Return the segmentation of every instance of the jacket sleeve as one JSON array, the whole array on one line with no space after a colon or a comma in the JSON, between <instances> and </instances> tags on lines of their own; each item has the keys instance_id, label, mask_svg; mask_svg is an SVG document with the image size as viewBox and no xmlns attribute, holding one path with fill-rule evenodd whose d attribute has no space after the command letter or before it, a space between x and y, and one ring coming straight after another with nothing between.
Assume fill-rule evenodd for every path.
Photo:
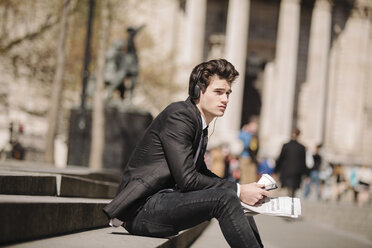
<instances>
[{"instance_id":1,"label":"jacket sleeve","mask_svg":"<svg viewBox=\"0 0 372 248\"><path fill-rule=\"evenodd\" d=\"M237 191L237 187L235 183L208 175L210 173L203 174L197 171L193 160L193 141L197 131L196 126L187 109L181 109L172 113L164 120L164 124L159 135L161 140L166 158L171 173L179 189L184 192L210 188L223 187L230 188Z\"/></svg>"},{"instance_id":2,"label":"jacket sleeve","mask_svg":"<svg viewBox=\"0 0 372 248\"><path fill-rule=\"evenodd\" d=\"M221 179L221 178L208 169L204 161L203 161L201 166L200 167L199 172L204 175L215 178Z\"/></svg>"}]
</instances>

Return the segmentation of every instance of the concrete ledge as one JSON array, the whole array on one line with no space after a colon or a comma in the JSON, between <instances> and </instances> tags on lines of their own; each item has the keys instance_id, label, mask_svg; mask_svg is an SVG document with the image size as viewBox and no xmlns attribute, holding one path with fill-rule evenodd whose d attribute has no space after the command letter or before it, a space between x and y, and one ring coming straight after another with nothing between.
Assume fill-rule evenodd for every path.
<instances>
[{"instance_id":1,"label":"concrete ledge","mask_svg":"<svg viewBox=\"0 0 372 248\"><path fill-rule=\"evenodd\" d=\"M80 177L89 179L94 180L109 182L116 183L120 184L122 177L122 173L117 171L113 171L103 170L105 171L97 172L90 172L86 174L82 174L78 175ZM72 173L63 173L66 175L75 175L76 177L76 174Z\"/></svg>"},{"instance_id":2,"label":"concrete ledge","mask_svg":"<svg viewBox=\"0 0 372 248\"><path fill-rule=\"evenodd\" d=\"M98 172L95 172L86 167L69 165L65 168L57 168L52 164L47 164L40 162L23 161L13 160L0 161L0 171L3 172L36 173L54 174L78 176L85 178L94 180L111 182L116 183L121 183L122 173L117 170L104 169Z\"/></svg>"},{"instance_id":3,"label":"concrete ledge","mask_svg":"<svg viewBox=\"0 0 372 248\"><path fill-rule=\"evenodd\" d=\"M113 183L107 182L88 179L79 177L72 176L68 176L62 175L60 185L58 193L59 196L68 197L76 197L99 198L111 198L111 199L115 197L118 185L117 183Z\"/></svg>"},{"instance_id":4,"label":"concrete ledge","mask_svg":"<svg viewBox=\"0 0 372 248\"><path fill-rule=\"evenodd\" d=\"M57 195L57 189L56 184L57 180L55 176L47 176L25 175L0 175L0 194L14 194L27 195L25 194L32 195Z\"/></svg>"},{"instance_id":5,"label":"concrete ledge","mask_svg":"<svg viewBox=\"0 0 372 248\"><path fill-rule=\"evenodd\" d=\"M99 247L122 248L122 247L129 248L152 248L156 247L169 248L167 247L176 248L180 248L189 247L199 236L204 230L208 226L209 222L205 222L197 226L181 232L177 235L167 238L154 238L130 235L124 228L116 228L108 227L60 236L26 242L10 245L6 247L21 248L33 248L48 247L61 248L67 247L92 248Z\"/></svg>"},{"instance_id":6,"label":"concrete ledge","mask_svg":"<svg viewBox=\"0 0 372 248\"><path fill-rule=\"evenodd\" d=\"M42 196L22 196L0 195L0 243L6 243L23 241L84 230L99 227L107 226L107 219L101 209L110 201L106 200L75 198L66 198Z\"/></svg>"},{"instance_id":7,"label":"concrete ledge","mask_svg":"<svg viewBox=\"0 0 372 248\"><path fill-rule=\"evenodd\" d=\"M37 164L29 162L20 162L19 161L0 161L0 194L35 195L42 195L75 197L98 198L104 198L111 199L115 197L118 186L121 180L121 172L106 170L98 172L94 172L86 168L70 166L63 169L56 168L51 165L41 164Z\"/></svg>"},{"instance_id":8,"label":"concrete ledge","mask_svg":"<svg viewBox=\"0 0 372 248\"><path fill-rule=\"evenodd\" d=\"M101 198L111 199L115 197L118 185L118 183L113 183L104 181L94 180L77 176L38 173L34 172L0 172L0 194L21 195L42 195L72 197Z\"/></svg>"}]
</instances>

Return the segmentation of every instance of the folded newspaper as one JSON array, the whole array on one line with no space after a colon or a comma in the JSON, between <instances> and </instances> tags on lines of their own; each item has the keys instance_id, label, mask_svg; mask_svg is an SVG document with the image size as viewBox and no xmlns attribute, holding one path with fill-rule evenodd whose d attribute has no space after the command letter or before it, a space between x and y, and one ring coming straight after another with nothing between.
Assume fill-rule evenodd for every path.
<instances>
[{"instance_id":1,"label":"folded newspaper","mask_svg":"<svg viewBox=\"0 0 372 248\"><path fill-rule=\"evenodd\" d=\"M274 216L293 218L298 218L301 214L301 204L299 198L285 197L265 197L261 203L253 206L245 204L246 203L241 202L245 214L247 215L264 214ZM263 174L259 181L256 183L265 185L266 190L272 190L277 188L277 185L275 181L271 176L267 174Z\"/></svg>"}]
</instances>

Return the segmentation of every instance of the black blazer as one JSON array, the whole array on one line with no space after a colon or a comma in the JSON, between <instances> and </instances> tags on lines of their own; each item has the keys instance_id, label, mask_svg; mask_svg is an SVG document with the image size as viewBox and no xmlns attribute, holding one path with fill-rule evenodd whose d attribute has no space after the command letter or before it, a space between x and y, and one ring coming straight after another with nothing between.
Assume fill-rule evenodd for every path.
<instances>
[{"instance_id":1,"label":"black blazer","mask_svg":"<svg viewBox=\"0 0 372 248\"><path fill-rule=\"evenodd\" d=\"M201 151L196 164L194 164L194 157L198 148L202 133L202 123L200 113L194 103L189 98L185 101L172 103L157 116L147 130L134 151L124 171L123 178L118 190L116 197L103 209L104 213L110 218L117 218L123 221L127 221L134 217L136 212L145 202L148 197L163 189L174 188L184 192L220 187L230 188L236 191L237 187L235 183L220 178L207 169Z\"/></svg>"}]
</instances>

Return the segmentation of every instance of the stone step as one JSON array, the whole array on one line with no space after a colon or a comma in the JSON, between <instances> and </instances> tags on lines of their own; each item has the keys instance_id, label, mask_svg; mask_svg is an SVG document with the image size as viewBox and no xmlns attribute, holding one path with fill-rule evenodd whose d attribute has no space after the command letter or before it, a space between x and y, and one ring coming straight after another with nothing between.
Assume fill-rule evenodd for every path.
<instances>
[{"instance_id":1,"label":"stone step","mask_svg":"<svg viewBox=\"0 0 372 248\"><path fill-rule=\"evenodd\" d=\"M31 195L47 195L52 196L57 195L57 179L55 175L49 175L51 176L43 175L35 175L37 174L29 175L17 175L13 173L6 173L5 175L3 171L0 175L0 194L8 194Z\"/></svg>"},{"instance_id":2,"label":"stone step","mask_svg":"<svg viewBox=\"0 0 372 248\"><path fill-rule=\"evenodd\" d=\"M0 195L0 244L24 241L74 232L95 228L107 226L108 222L107 217L103 214L102 209L110 200L104 199L74 198L61 197L43 196Z\"/></svg>"},{"instance_id":3,"label":"stone step","mask_svg":"<svg viewBox=\"0 0 372 248\"><path fill-rule=\"evenodd\" d=\"M57 174L34 172L6 171L0 171L0 194L27 195L43 195L69 197L105 198L114 198L118 186L118 182L110 182L91 179L86 174L83 178L81 175Z\"/></svg>"},{"instance_id":4,"label":"stone step","mask_svg":"<svg viewBox=\"0 0 372 248\"><path fill-rule=\"evenodd\" d=\"M80 166L74 166L70 165L65 168L58 168L51 164L47 164L39 162L8 160L4 161L0 160L0 172L38 173L51 174L69 175L74 176L78 176L84 178L101 181L105 181L115 183L120 183L122 176L120 171L114 170L105 169L101 171L97 172L91 171L89 168Z\"/></svg>"},{"instance_id":5,"label":"stone step","mask_svg":"<svg viewBox=\"0 0 372 248\"><path fill-rule=\"evenodd\" d=\"M129 248L148 248L152 247L171 248L177 247L178 248L183 248L190 247L194 240L196 240L208 225L210 222L205 222L197 226L181 232L177 235L167 238L154 238L130 235L124 228L114 228L110 227L76 233L55 237L48 238L26 242L9 245L4 247L21 248L32 248L49 247L60 248L69 247L90 248L101 247L120 248L124 247Z\"/></svg>"},{"instance_id":6,"label":"stone step","mask_svg":"<svg viewBox=\"0 0 372 248\"><path fill-rule=\"evenodd\" d=\"M89 179L75 176L70 176L62 175L60 177L59 192L57 186L57 192L58 196L69 197L76 197L99 198L107 198L111 199L115 197L118 185L117 183L114 183Z\"/></svg>"},{"instance_id":7,"label":"stone step","mask_svg":"<svg viewBox=\"0 0 372 248\"><path fill-rule=\"evenodd\" d=\"M80 177L95 180L109 182L116 183L120 183L122 178L122 174L117 171L104 171L100 172L91 172L84 174L77 175ZM76 174L72 173L65 173L65 175L75 175L76 177Z\"/></svg>"}]
</instances>

